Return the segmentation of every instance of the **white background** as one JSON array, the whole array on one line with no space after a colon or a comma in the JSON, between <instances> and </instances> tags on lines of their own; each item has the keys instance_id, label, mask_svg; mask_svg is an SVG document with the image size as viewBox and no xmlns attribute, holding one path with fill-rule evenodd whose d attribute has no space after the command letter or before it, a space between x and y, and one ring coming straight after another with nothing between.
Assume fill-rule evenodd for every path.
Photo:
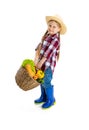
<instances>
[{"instance_id":1,"label":"white background","mask_svg":"<svg viewBox=\"0 0 89 130\"><path fill-rule=\"evenodd\" d=\"M35 130L39 129L40 130L52 130L56 129L61 130L89 130L89 61L89 35L88 37L89 27L88 0L83 0L79 2L78 0L56 0L52 1L50 0L46 1L38 0L32 0L32 3L28 0L0 0L0 129L5 130L31 130L29 129ZM45 20L45 15L53 15L58 13L62 17L64 21L67 26L67 33L61 37L61 52L60 59L56 67L54 75L53 83L55 86L54 92L56 100L56 105L47 110L42 110L40 105L35 105L33 100L40 96L40 88L38 87L32 90L26 92L20 89L16 84L15 79L15 75L21 64L24 59L29 58L33 59L35 51L34 50L47 28Z\"/></svg>"}]
</instances>

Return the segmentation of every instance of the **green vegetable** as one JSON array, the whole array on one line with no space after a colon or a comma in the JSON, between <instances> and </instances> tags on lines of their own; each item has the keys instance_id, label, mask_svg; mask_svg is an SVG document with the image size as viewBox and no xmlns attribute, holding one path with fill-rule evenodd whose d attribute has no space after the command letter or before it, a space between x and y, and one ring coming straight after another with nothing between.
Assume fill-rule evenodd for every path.
<instances>
[{"instance_id":1,"label":"green vegetable","mask_svg":"<svg viewBox=\"0 0 89 130\"><path fill-rule=\"evenodd\" d=\"M42 83L44 83L44 80L42 79L37 79L37 82Z\"/></svg>"},{"instance_id":2,"label":"green vegetable","mask_svg":"<svg viewBox=\"0 0 89 130\"><path fill-rule=\"evenodd\" d=\"M25 59L22 63L22 67L25 67L25 65L30 64L32 71L36 72L35 71L35 64L33 60L29 59Z\"/></svg>"}]
</instances>

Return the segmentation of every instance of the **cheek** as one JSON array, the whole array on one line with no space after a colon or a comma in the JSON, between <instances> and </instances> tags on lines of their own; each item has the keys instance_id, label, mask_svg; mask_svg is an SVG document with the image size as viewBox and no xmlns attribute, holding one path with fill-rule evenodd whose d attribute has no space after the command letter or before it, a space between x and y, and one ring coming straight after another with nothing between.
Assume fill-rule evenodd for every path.
<instances>
[{"instance_id":1,"label":"cheek","mask_svg":"<svg viewBox=\"0 0 89 130\"><path fill-rule=\"evenodd\" d=\"M49 30L52 28L48 27L48 31Z\"/></svg>"},{"instance_id":2,"label":"cheek","mask_svg":"<svg viewBox=\"0 0 89 130\"><path fill-rule=\"evenodd\" d=\"M58 27L57 32L60 32L60 28L59 29Z\"/></svg>"},{"instance_id":3,"label":"cheek","mask_svg":"<svg viewBox=\"0 0 89 130\"><path fill-rule=\"evenodd\" d=\"M60 29L56 29L53 31L58 32L60 31Z\"/></svg>"},{"instance_id":4,"label":"cheek","mask_svg":"<svg viewBox=\"0 0 89 130\"><path fill-rule=\"evenodd\" d=\"M61 29L61 27L57 29L60 31Z\"/></svg>"}]
</instances>

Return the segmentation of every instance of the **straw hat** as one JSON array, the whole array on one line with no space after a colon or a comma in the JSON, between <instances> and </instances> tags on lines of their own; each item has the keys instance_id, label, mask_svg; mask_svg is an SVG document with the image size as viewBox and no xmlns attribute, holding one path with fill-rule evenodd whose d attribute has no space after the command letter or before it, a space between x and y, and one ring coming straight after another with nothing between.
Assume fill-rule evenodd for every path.
<instances>
[{"instance_id":1,"label":"straw hat","mask_svg":"<svg viewBox=\"0 0 89 130\"><path fill-rule=\"evenodd\" d=\"M46 19L47 25L49 21L52 20L53 20L60 24L61 26L60 34L64 34L67 30L66 26L63 22L62 18L60 16L56 15L52 16L46 16Z\"/></svg>"}]
</instances>

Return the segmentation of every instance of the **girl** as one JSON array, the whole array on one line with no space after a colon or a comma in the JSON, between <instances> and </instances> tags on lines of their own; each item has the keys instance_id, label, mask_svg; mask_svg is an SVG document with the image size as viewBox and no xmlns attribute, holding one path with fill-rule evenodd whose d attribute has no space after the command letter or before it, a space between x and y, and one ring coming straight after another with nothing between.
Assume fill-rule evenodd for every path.
<instances>
[{"instance_id":1,"label":"girl","mask_svg":"<svg viewBox=\"0 0 89 130\"><path fill-rule=\"evenodd\" d=\"M43 103L42 108L48 108L52 106L55 102L54 93L53 94L54 90L53 91L54 87L51 83L51 81L53 77L53 73L56 65L56 61L58 60L60 51L60 34L64 34L66 31L66 27L62 20L59 16L55 15L56 16L46 16L46 20L48 28L47 29L47 30L42 38L40 45L39 43L38 45L36 49L35 48L36 52L34 61L37 68L43 70L45 74L44 81L45 82L40 85L41 90L41 94L40 98L34 101L36 103L40 103L44 102L44 105Z\"/></svg>"}]
</instances>

